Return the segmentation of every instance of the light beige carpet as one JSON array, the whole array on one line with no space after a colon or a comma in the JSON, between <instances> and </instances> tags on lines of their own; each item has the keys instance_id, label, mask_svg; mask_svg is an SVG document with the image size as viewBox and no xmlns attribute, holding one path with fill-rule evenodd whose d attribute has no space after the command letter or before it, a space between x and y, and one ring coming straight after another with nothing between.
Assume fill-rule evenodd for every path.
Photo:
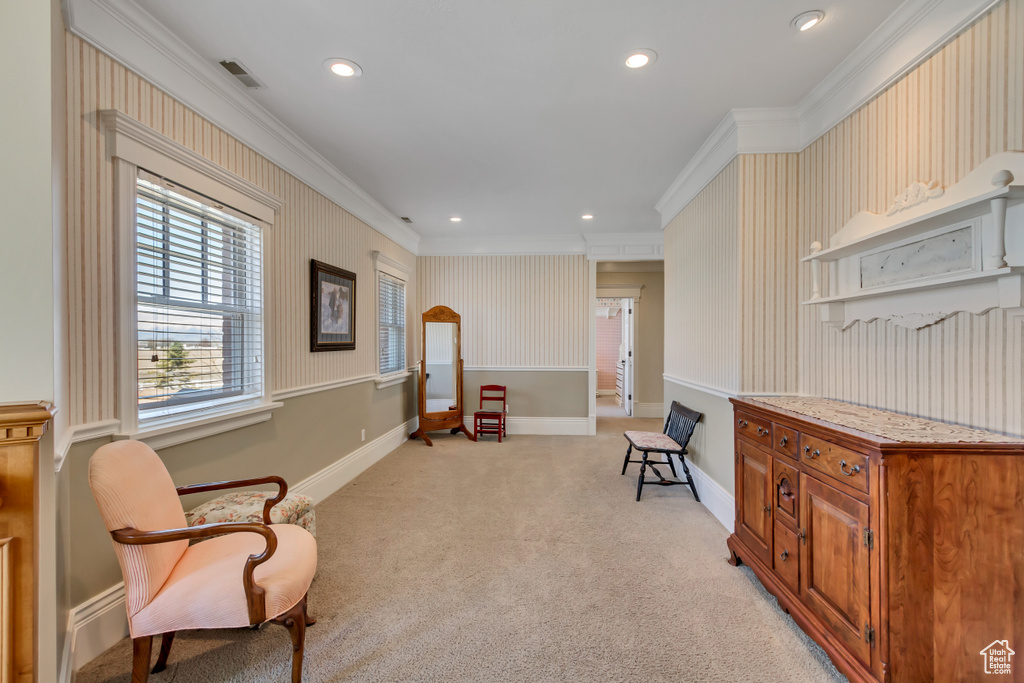
<instances>
[{"instance_id":1,"label":"light beige carpet","mask_svg":"<svg viewBox=\"0 0 1024 683\"><path fill-rule=\"evenodd\" d=\"M634 502L637 464L620 477L624 445L621 428L660 428L660 420L608 420L596 437L513 436L500 445L494 438L476 443L438 431L432 449L419 441L407 443L317 507L320 572L310 591L310 609L320 621L307 631L305 681L726 681L842 681L821 650L806 638L746 569L727 565L726 530L682 487L647 487L640 503ZM259 629L179 634L167 670L150 678L154 683L287 681L291 649L285 629L271 625ZM126 639L77 673L76 683L129 681L131 643Z\"/></svg>"}]
</instances>

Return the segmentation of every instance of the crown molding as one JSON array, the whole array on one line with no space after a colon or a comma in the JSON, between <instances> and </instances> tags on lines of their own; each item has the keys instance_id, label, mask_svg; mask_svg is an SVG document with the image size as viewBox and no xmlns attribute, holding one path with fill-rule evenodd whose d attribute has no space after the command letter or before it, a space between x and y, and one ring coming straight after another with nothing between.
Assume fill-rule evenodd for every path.
<instances>
[{"instance_id":1,"label":"crown molding","mask_svg":"<svg viewBox=\"0 0 1024 683\"><path fill-rule=\"evenodd\" d=\"M655 261L664 259L664 234L660 232L628 233L602 234L584 235L587 259L593 261Z\"/></svg>"},{"instance_id":2,"label":"crown molding","mask_svg":"<svg viewBox=\"0 0 1024 683\"><path fill-rule=\"evenodd\" d=\"M884 23L873 32L794 107L730 110L657 203L656 208L661 215L663 228L739 154L799 152L911 71L1002 0L905 0Z\"/></svg>"},{"instance_id":3,"label":"crown molding","mask_svg":"<svg viewBox=\"0 0 1024 683\"><path fill-rule=\"evenodd\" d=\"M417 254L420 236L384 207L243 91L215 65L201 56L132 0L64 0L65 24L70 31L139 75L317 191L407 250Z\"/></svg>"},{"instance_id":4,"label":"crown molding","mask_svg":"<svg viewBox=\"0 0 1024 683\"><path fill-rule=\"evenodd\" d=\"M664 234L659 232L576 235L535 235L465 238L423 239L420 244L419 256L497 255L540 255L585 254L589 260L602 261L655 261L664 259Z\"/></svg>"},{"instance_id":5,"label":"crown molding","mask_svg":"<svg viewBox=\"0 0 1024 683\"><path fill-rule=\"evenodd\" d=\"M999 3L1002 0L905 0L881 26L873 32L845 59L803 98L795 108L800 123L802 148L808 145L902 78Z\"/></svg>"},{"instance_id":6,"label":"crown molding","mask_svg":"<svg viewBox=\"0 0 1024 683\"><path fill-rule=\"evenodd\" d=\"M517 236L508 235L496 237L459 238L424 238L420 243L419 256L443 256L530 255L584 254L586 245L584 238L579 235L525 235Z\"/></svg>"}]
</instances>

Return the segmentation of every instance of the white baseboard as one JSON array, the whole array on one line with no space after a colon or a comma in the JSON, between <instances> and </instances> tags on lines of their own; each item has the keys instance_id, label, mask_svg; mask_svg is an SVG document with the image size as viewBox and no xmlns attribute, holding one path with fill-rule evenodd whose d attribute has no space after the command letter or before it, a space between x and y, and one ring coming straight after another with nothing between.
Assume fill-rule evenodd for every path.
<instances>
[{"instance_id":1,"label":"white baseboard","mask_svg":"<svg viewBox=\"0 0 1024 683\"><path fill-rule=\"evenodd\" d=\"M615 389L599 389L596 393L598 397L605 396L613 396L617 393Z\"/></svg>"},{"instance_id":2,"label":"white baseboard","mask_svg":"<svg viewBox=\"0 0 1024 683\"><path fill-rule=\"evenodd\" d=\"M506 430L509 435L564 435L585 436L593 433L590 429L591 421L590 417L566 417L562 418L540 417L516 417L508 416L506 420ZM464 423L469 431L473 432L473 415L465 415Z\"/></svg>"},{"instance_id":3,"label":"white baseboard","mask_svg":"<svg viewBox=\"0 0 1024 683\"><path fill-rule=\"evenodd\" d=\"M664 403L633 403L633 417L642 418L656 418L660 419L665 417L664 408Z\"/></svg>"},{"instance_id":4,"label":"white baseboard","mask_svg":"<svg viewBox=\"0 0 1024 683\"><path fill-rule=\"evenodd\" d=\"M418 418L413 418L345 456L334 463L289 488L289 490L312 497L317 504L344 486L407 440L410 433L416 429Z\"/></svg>"},{"instance_id":5,"label":"white baseboard","mask_svg":"<svg viewBox=\"0 0 1024 683\"><path fill-rule=\"evenodd\" d=\"M70 650L70 671L61 673L62 680L71 680L72 676L71 672L78 669L110 648L129 633L125 603L125 585L121 582L71 610L68 627L69 631L68 639Z\"/></svg>"},{"instance_id":6,"label":"white baseboard","mask_svg":"<svg viewBox=\"0 0 1024 683\"><path fill-rule=\"evenodd\" d=\"M60 674L60 683L70 683L73 672L104 652L129 633L125 603L125 588L122 582L72 609L68 621L68 633L65 646L66 652ZM408 439L408 434L416 428L418 418L413 418L347 455L292 487L291 491L310 496L318 503L358 476Z\"/></svg>"},{"instance_id":7,"label":"white baseboard","mask_svg":"<svg viewBox=\"0 0 1024 683\"><path fill-rule=\"evenodd\" d=\"M723 487L712 479L688 459L687 465L693 477L696 488L702 503L713 515L731 534L734 530L735 514L735 497ZM682 475L682 470L678 466L678 460L676 460L677 470Z\"/></svg>"}]
</instances>

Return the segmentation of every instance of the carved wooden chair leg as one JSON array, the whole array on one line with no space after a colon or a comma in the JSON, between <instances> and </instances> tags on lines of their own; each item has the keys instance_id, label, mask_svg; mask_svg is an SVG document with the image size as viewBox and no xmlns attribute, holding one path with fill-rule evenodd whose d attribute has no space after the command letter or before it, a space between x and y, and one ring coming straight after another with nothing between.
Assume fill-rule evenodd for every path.
<instances>
[{"instance_id":1,"label":"carved wooden chair leg","mask_svg":"<svg viewBox=\"0 0 1024 683\"><path fill-rule=\"evenodd\" d=\"M668 464L672 473L672 475L675 479L679 479L674 463L673 459L671 454L666 454Z\"/></svg>"},{"instance_id":2,"label":"carved wooden chair leg","mask_svg":"<svg viewBox=\"0 0 1024 683\"><path fill-rule=\"evenodd\" d=\"M622 475L624 475L628 464L632 449L632 445L629 445L626 453L622 469Z\"/></svg>"},{"instance_id":3,"label":"carved wooden chair leg","mask_svg":"<svg viewBox=\"0 0 1024 683\"><path fill-rule=\"evenodd\" d=\"M306 628L315 624L317 620L313 617L309 615L308 606L308 593L303 599L303 607L305 619Z\"/></svg>"},{"instance_id":4,"label":"carved wooden chair leg","mask_svg":"<svg viewBox=\"0 0 1024 683\"><path fill-rule=\"evenodd\" d=\"M638 479L636 501L640 501L644 481L646 468L648 463L647 459L648 455L647 451L643 451L640 471Z\"/></svg>"},{"instance_id":5,"label":"carved wooden chair leg","mask_svg":"<svg viewBox=\"0 0 1024 683\"><path fill-rule=\"evenodd\" d=\"M131 683L146 683L149 675L149 666L152 648L152 636L146 636L133 639L133 665Z\"/></svg>"},{"instance_id":6,"label":"carved wooden chair leg","mask_svg":"<svg viewBox=\"0 0 1024 683\"><path fill-rule=\"evenodd\" d=\"M694 480L690 472L688 467L685 462L685 459L680 455L680 461L686 476L687 483L693 493L694 497L697 502L700 502L700 500L695 484Z\"/></svg>"},{"instance_id":7,"label":"carved wooden chair leg","mask_svg":"<svg viewBox=\"0 0 1024 683\"><path fill-rule=\"evenodd\" d=\"M304 640L306 624L306 601L305 597L291 609L275 619L275 623L282 624L289 632L293 645L292 674L292 683L301 683L304 648Z\"/></svg>"},{"instance_id":8,"label":"carved wooden chair leg","mask_svg":"<svg viewBox=\"0 0 1024 683\"><path fill-rule=\"evenodd\" d=\"M162 634L161 641L161 646L156 665L152 668L151 673L158 673L165 670L175 633L173 631Z\"/></svg>"}]
</instances>

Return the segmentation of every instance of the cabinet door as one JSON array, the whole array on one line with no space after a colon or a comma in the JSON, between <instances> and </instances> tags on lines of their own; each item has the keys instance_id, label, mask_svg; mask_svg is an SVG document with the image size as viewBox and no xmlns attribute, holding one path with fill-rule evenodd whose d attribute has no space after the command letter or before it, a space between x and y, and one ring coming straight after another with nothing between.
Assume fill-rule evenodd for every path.
<instances>
[{"instance_id":1,"label":"cabinet door","mask_svg":"<svg viewBox=\"0 0 1024 683\"><path fill-rule=\"evenodd\" d=\"M800 583L803 602L828 623L836 636L864 663L871 664L870 645L865 638L865 627L870 625L870 588L869 549L865 541L864 531L869 522L869 509L867 505L805 474L800 474L802 535Z\"/></svg>"},{"instance_id":2,"label":"cabinet door","mask_svg":"<svg viewBox=\"0 0 1024 683\"><path fill-rule=\"evenodd\" d=\"M799 471L790 465L775 457L773 464L773 482L772 499L776 521L783 521L795 528L799 525L798 513L799 489Z\"/></svg>"},{"instance_id":3,"label":"cabinet door","mask_svg":"<svg viewBox=\"0 0 1024 683\"><path fill-rule=\"evenodd\" d=\"M772 457L759 449L738 439L737 444L737 485L738 489L737 506L737 533L758 556L771 567L771 522Z\"/></svg>"}]
</instances>

